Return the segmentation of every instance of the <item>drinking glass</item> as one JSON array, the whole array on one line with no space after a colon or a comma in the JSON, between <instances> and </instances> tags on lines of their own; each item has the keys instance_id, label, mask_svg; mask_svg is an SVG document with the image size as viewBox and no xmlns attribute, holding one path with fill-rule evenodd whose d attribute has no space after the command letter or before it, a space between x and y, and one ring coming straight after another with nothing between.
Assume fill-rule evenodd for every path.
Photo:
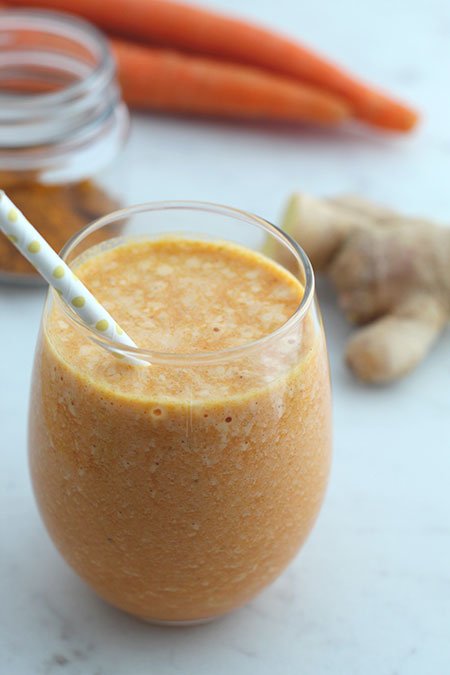
<instances>
[{"instance_id":1,"label":"drinking glass","mask_svg":"<svg viewBox=\"0 0 450 675\"><path fill-rule=\"evenodd\" d=\"M192 202L166 202L140 205L109 214L82 230L63 248L62 257L73 268L97 252L129 240L151 239L169 235L206 240L226 240L276 258L300 281L305 292L291 317L274 332L250 342L243 333L241 343L219 351L183 353L124 348L86 328L51 288L48 293L35 359L30 408L29 447L31 474L37 502L48 532L66 561L101 597L128 612L153 622L186 623L205 621L240 607L275 579L298 552L315 522L326 488L331 456L331 414L328 363L322 325L314 293L314 276L308 257L290 237L264 219L243 211L213 204ZM112 349L139 357L148 367L126 366L107 352ZM68 358L69 347L60 348L63 340L77 346L79 357ZM177 303L177 298L161 296L162 304ZM146 395L145 382L152 381L152 395Z\"/></svg>"}]
</instances>

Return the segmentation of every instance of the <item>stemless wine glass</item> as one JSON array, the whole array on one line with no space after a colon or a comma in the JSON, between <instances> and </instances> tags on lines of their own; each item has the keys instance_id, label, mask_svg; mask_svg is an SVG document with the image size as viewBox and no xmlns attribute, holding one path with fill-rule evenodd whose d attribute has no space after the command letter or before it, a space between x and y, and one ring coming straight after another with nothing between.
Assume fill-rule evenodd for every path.
<instances>
[{"instance_id":1,"label":"stemless wine glass","mask_svg":"<svg viewBox=\"0 0 450 675\"><path fill-rule=\"evenodd\" d=\"M310 263L301 248L277 227L254 215L223 206L193 202L148 203L112 213L84 229L66 245L61 255L71 267L130 238L157 238L175 233L177 237L227 241L276 256L304 286L303 298L291 317L273 333L217 352L172 353L130 348L128 352L147 362L149 367L134 367L114 358L110 350L125 353L123 346L101 338L83 325L52 289L48 293L35 360L30 412L29 447L32 479L39 508L50 535L67 562L104 599L130 613L154 622L189 623L212 619L244 604L279 575L300 548L314 523L323 498L329 472L331 450L330 389L327 356L321 321L314 297L314 279ZM162 297L162 303L176 303L178 298Z\"/></svg>"}]
</instances>

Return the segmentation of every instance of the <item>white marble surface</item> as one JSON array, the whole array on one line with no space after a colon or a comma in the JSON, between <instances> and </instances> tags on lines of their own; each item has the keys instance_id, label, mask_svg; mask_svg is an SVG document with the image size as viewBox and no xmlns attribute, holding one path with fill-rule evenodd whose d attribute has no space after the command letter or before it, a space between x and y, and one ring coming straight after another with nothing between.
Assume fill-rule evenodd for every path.
<instances>
[{"instance_id":1,"label":"white marble surface","mask_svg":"<svg viewBox=\"0 0 450 675\"><path fill-rule=\"evenodd\" d=\"M331 356L335 409L335 459L328 497L317 526L301 555L272 587L242 610L216 623L190 629L166 629L149 627L104 605L78 580L56 553L41 525L30 488L26 455L27 398L34 342L43 298L42 292L0 287L0 536L0 673L7 675L225 675L233 672L245 675L429 675L447 675L450 671L450 342L447 332L425 365L405 381L388 389L369 389L355 382L342 365L341 354L349 330L326 291L321 294ZM357 3L353 0L302 2L289 0L215 0L209 3L255 17L317 45L362 73L421 105L426 119L418 134L402 140L355 133L332 135L153 118L136 120L126 162L138 199L183 198L214 200L253 210L276 221L285 196L295 187L319 193L354 190L404 209L430 214L450 222L450 131L449 120L450 7L445 0L380 0Z\"/></svg>"}]
</instances>

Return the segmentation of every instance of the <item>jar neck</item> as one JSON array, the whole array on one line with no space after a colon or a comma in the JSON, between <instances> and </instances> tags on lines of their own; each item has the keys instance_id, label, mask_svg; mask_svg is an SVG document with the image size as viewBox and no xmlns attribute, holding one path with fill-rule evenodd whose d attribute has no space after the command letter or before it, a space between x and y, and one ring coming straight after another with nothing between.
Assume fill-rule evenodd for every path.
<instances>
[{"instance_id":1,"label":"jar neck","mask_svg":"<svg viewBox=\"0 0 450 675\"><path fill-rule=\"evenodd\" d=\"M117 126L124 123L125 112L116 78L115 64L107 43L101 33L87 23L67 15L49 11L5 10L0 12L0 169L22 171L60 164L69 156L103 144L106 136L117 133Z\"/></svg>"}]
</instances>

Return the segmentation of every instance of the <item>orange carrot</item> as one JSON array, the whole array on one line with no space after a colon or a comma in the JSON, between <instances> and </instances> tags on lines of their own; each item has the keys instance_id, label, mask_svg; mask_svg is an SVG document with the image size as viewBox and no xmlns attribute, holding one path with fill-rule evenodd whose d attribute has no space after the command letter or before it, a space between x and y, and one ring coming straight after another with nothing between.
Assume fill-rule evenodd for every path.
<instances>
[{"instance_id":1,"label":"orange carrot","mask_svg":"<svg viewBox=\"0 0 450 675\"><path fill-rule=\"evenodd\" d=\"M373 125L397 131L409 131L416 124L418 117L414 111L358 81L339 67L321 57L309 49L266 29L201 8L160 0L10 0L10 4L45 7L69 11L83 16L108 32L129 38L158 43L256 66L325 88L348 101L357 117Z\"/></svg>"},{"instance_id":2,"label":"orange carrot","mask_svg":"<svg viewBox=\"0 0 450 675\"><path fill-rule=\"evenodd\" d=\"M192 113L233 118L238 118L313 122L323 124L336 124L349 116L347 106L334 96L309 86L249 67L180 53L169 50L151 48L114 39L112 45L118 64L119 75L125 99L131 107L170 111L178 113Z\"/></svg>"}]
</instances>

